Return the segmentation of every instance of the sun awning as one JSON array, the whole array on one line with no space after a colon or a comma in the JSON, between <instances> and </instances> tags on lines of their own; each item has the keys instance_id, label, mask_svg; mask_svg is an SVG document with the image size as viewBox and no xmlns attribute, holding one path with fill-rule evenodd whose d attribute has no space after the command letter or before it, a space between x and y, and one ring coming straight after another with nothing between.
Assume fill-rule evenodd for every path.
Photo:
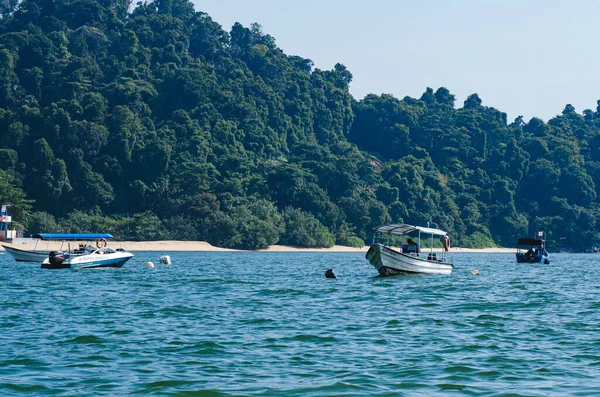
<instances>
[{"instance_id":1,"label":"sun awning","mask_svg":"<svg viewBox=\"0 0 600 397\"><path fill-rule=\"evenodd\" d=\"M525 238L518 238L518 242L517 243L518 245L533 246L542 246L543 244L543 240L539 239Z\"/></svg>"},{"instance_id":2,"label":"sun awning","mask_svg":"<svg viewBox=\"0 0 600 397\"><path fill-rule=\"evenodd\" d=\"M447 235L447 232L437 229L425 227L411 225L405 224L390 224L386 225L382 225L374 228L374 232L387 233L398 235L403 235L411 232L418 231L422 233L429 234L444 236Z\"/></svg>"},{"instance_id":3,"label":"sun awning","mask_svg":"<svg viewBox=\"0 0 600 397\"><path fill-rule=\"evenodd\" d=\"M96 240L102 238L107 239L111 239L114 237L110 234L104 233L82 233L78 234L44 233L40 233L36 234L32 234L32 238L36 239L34 238L45 240L52 240L75 241L87 241Z\"/></svg>"}]
</instances>

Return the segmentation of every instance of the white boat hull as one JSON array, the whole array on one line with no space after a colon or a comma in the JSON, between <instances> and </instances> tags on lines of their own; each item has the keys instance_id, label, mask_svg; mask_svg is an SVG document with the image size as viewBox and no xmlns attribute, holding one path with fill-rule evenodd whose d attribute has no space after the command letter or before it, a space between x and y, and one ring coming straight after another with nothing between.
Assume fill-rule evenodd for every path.
<instances>
[{"instance_id":1,"label":"white boat hull","mask_svg":"<svg viewBox=\"0 0 600 397\"><path fill-rule=\"evenodd\" d=\"M42 268L52 269L55 268L98 268L113 267L120 268L130 259L135 256L129 252L123 251L118 251L111 253L95 253L84 255L74 256L57 265L52 265L48 257L42 264Z\"/></svg>"},{"instance_id":2,"label":"white boat hull","mask_svg":"<svg viewBox=\"0 0 600 397\"><path fill-rule=\"evenodd\" d=\"M428 259L419 257L414 254L405 254L380 244L373 244L370 248L366 255L367 260L378 270L379 274L383 276L399 274L408 274L412 273L419 274L437 274L450 275L452 271L453 267L451 262L440 259Z\"/></svg>"},{"instance_id":3,"label":"white boat hull","mask_svg":"<svg viewBox=\"0 0 600 397\"><path fill-rule=\"evenodd\" d=\"M133 257L133 254L126 252L117 252L110 254L93 254L74 257L69 263L71 268L77 267L80 268L89 268L112 267L122 267L127 261Z\"/></svg>"},{"instance_id":4,"label":"white boat hull","mask_svg":"<svg viewBox=\"0 0 600 397\"><path fill-rule=\"evenodd\" d=\"M8 246L3 245L4 249L8 253L18 262L35 262L40 263L44 261L49 255L49 251L23 250Z\"/></svg>"}]
</instances>

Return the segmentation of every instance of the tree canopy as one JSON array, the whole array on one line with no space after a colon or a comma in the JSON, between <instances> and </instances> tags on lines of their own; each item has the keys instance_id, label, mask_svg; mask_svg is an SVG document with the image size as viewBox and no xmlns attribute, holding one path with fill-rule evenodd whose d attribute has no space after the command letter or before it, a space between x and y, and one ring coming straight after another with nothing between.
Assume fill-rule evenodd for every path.
<instances>
[{"instance_id":1,"label":"tree canopy","mask_svg":"<svg viewBox=\"0 0 600 397\"><path fill-rule=\"evenodd\" d=\"M258 23L246 28L237 22L228 32L187 0L145 1L130 9L129 0L28 0L2 2L0 9L0 179L4 203L12 204L12 217L30 233L47 231L108 231L118 238L202 240L224 247L255 249L277 243L316 247L338 244L359 245L371 237L373 226L392 221L434 226L450 232L455 246L514 246L517 237L545 230L554 248L584 251L600 244L598 193L600 181L600 107L579 114L571 105L547 123L535 117L526 123L521 116L509 124L505 113L484 104L477 94L471 94L460 108L447 88L427 89L419 99L370 94L358 101L348 92L353 74L341 63L328 70L315 69L310 59L285 54Z\"/></svg>"}]
</instances>

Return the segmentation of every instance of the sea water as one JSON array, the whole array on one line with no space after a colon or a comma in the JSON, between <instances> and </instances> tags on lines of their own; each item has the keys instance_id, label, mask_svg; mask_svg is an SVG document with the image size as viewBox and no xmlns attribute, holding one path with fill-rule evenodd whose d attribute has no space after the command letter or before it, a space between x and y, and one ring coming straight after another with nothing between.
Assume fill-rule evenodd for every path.
<instances>
[{"instance_id":1,"label":"sea water","mask_svg":"<svg viewBox=\"0 0 600 397\"><path fill-rule=\"evenodd\" d=\"M391 396L406 395L533 396L600 395L600 255L554 254L550 265L516 264L514 254L453 254L455 268L451 276L401 276L381 278L361 253L261 253L140 252L121 269L87 270L42 270L38 264L16 264L9 255L0 254L0 396L110 396L139 395L192 396ZM162 254L169 254L173 264L146 269L145 262L158 263ZM339 278L326 279L323 272L332 267ZM478 268L480 276L469 274Z\"/></svg>"}]
</instances>

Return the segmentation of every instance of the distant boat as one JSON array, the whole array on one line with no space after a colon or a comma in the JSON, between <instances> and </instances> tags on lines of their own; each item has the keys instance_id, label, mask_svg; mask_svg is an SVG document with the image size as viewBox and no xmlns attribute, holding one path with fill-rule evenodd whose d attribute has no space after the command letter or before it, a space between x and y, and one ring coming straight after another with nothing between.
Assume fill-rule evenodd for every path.
<instances>
[{"instance_id":1,"label":"distant boat","mask_svg":"<svg viewBox=\"0 0 600 397\"><path fill-rule=\"evenodd\" d=\"M545 248L545 238L543 232L538 232L538 239L530 238L518 238L517 245L517 251L516 255L517 263L535 263L550 264L549 255ZM530 248L525 252L521 252L523 246Z\"/></svg>"},{"instance_id":2,"label":"distant boat","mask_svg":"<svg viewBox=\"0 0 600 397\"><path fill-rule=\"evenodd\" d=\"M10 254L17 262L36 262L40 263L46 259L49 255L49 251L39 250L25 250L19 249L6 245L2 245L6 252Z\"/></svg>"},{"instance_id":3,"label":"distant boat","mask_svg":"<svg viewBox=\"0 0 600 397\"><path fill-rule=\"evenodd\" d=\"M378 271L381 276L416 273L435 274L439 274L450 275L453 268L452 262L446 256L450 246L450 241L446 232L438 229L404 224L389 224L376 227L374 231L373 243L366 254L366 258ZM401 250L385 244L377 243L377 237L388 235L404 236L412 232L418 232L418 242L416 243L409 238L407 240L407 244L402 245ZM434 253L432 249L428 253L424 253L420 250L421 232L431 236L432 241L434 236L441 236L443 239L444 250L440 253Z\"/></svg>"},{"instance_id":4,"label":"distant boat","mask_svg":"<svg viewBox=\"0 0 600 397\"><path fill-rule=\"evenodd\" d=\"M48 256L43 261L41 267L47 269L78 268L88 268L121 267L130 259L135 255L121 248L115 249L108 247L107 239L112 239L112 235L108 234L39 234L34 236L43 240L67 242L67 250L50 251Z\"/></svg>"}]
</instances>

